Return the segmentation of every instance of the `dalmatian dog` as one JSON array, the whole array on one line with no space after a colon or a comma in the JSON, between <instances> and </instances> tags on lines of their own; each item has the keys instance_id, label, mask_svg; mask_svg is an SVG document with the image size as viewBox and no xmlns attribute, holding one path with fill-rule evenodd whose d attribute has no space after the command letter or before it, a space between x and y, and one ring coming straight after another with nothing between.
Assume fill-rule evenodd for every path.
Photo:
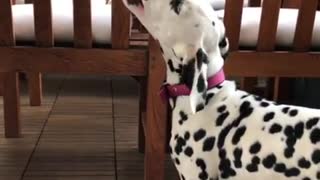
<instances>
[{"instance_id":1,"label":"dalmatian dog","mask_svg":"<svg viewBox=\"0 0 320 180\"><path fill-rule=\"evenodd\" d=\"M224 58L228 51L228 41L225 35L225 29L223 23L211 7L207 0L150 0L139 3L131 3L127 0L123 0L128 9L137 16L150 33L159 41L167 67L166 81L163 86L162 94L168 97L172 111L172 128L170 144L170 151L172 159L179 173L181 180L215 180L219 179L244 180L254 179L265 180L282 180L286 179L303 180L320 180L320 110L287 105L280 105L237 89L234 82L225 80L223 72Z\"/></svg>"}]
</instances>

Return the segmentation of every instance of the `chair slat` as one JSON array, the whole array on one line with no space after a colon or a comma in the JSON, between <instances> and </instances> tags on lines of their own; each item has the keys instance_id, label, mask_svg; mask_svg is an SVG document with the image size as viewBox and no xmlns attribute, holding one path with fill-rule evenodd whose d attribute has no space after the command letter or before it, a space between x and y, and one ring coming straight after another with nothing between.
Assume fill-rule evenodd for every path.
<instances>
[{"instance_id":1,"label":"chair slat","mask_svg":"<svg viewBox=\"0 0 320 180\"><path fill-rule=\"evenodd\" d=\"M234 51L238 49L239 43L239 39L241 27L241 23L243 7L243 0L226 0L226 5L225 10L224 21L226 28L226 34L229 40L230 44L230 51Z\"/></svg>"},{"instance_id":2,"label":"chair slat","mask_svg":"<svg viewBox=\"0 0 320 180\"><path fill-rule=\"evenodd\" d=\"M35 32L36 42L37 46L46 47L51 47L54 45L53 34L52 19L51 4L50 0L35 0L33 1L34 5L34 9L35 25Z\"/></svg>"},{"instance_id":3,"label":"chair slat","mask_svg":"<svg viewBox=\"0 0 320 180\"><path fill-rule=\"evenodd\" d=\"M265 0L264 2L263 0L263 5L260 24L258 40L257 49L259 51L271 51L274 49L276 40L276 34L278 25L279 13L281 5L281 0Z\"/></svg>"},{"instance_id":4,"label":"chair slat","mask_svg":"<svg viewBox=\"0 0 320 180\"><path fill-rule=\"evenodd\" d=\"M283 0L283 2L282 7L287 8L300 8L301 2L302 1L304 0Z\"/></svg>"},{"instance_id":5,"label":"chair slat","mask_svg":"<svg viewBox=\"0 0 320 180\"><path fill-rule=\"evenodd\" d=\"M129 10L125 7L122 1L123 0L112 0L112 48L117 49L125 49L129 47L129 39L130 35L131 21L130 22L131 16Z\"/></svg>"},{"instance_id":6,"label":"chair slat","mask_svg":"<svg viewBox=\"0 0 320 180\"><path fill-rule=\"evenodd\" d=\"M249 6L252 7L260 7L261 5L261 0L249 0Z\"/></svg>"},{"instance_id":7,"label":"chair slat","mask_svg":"<svg viewBox=\"0 0 320 180\"><path fill-rule=\"evenodd\" d=\"M82 48L88 48L92 47L92 33L91 12L91 1L89 0L73 0L74 10L74 43L75 47Z\"/></svg>"},{"instance_id":8,"label":"chair slat","mask_svg":"<svg viewBox=\"0 0 320 180\"><path fill-rule=\"evenodd\" d=\"M13 46L15 45L15 41L12 17L12 7L11 9L12 4L11 0L0 0L0 45L3 46Z\"/></svg>"},{"instance_id":9,"label":"chair slat","mask_svg":"<svg viewBox=\"0 0 320 180\"><path fill-rule=\"evenodd\" d=\"M312 35L314 24L316 12L318 4L318 0L304 0L301 2L301 6L299 12L296 29L294 40L294 50L297 51L307 51L311 47Z\"/></svg>"}]
</instances>

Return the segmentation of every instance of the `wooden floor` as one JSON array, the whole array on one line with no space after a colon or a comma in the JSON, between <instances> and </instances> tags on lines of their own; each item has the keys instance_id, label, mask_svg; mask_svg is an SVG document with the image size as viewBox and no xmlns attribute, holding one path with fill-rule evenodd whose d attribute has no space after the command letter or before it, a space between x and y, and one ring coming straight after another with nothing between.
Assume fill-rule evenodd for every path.
<instances>
[{"instance_id":1,"label":"wooden floor","mask_svg":"<svg viewBox=\"0 0 320 180\"><path fill-rule=\"evenodd\" d=\"M0 180L99 180L143 180L143 154L138 153L137 147L138 97L138 87L133 79L121 77L70 76L53 75L46 75L44 82L44 99L42 107L29 107L26 90L26 85L22 83L22 95L21 99L22 111L23 139L5 139L3 133L3 120L2 99L0 105ZM166 180L177 179L171 163L168 159L167 164L167 176Z\"/></svg>"}]
</instances>

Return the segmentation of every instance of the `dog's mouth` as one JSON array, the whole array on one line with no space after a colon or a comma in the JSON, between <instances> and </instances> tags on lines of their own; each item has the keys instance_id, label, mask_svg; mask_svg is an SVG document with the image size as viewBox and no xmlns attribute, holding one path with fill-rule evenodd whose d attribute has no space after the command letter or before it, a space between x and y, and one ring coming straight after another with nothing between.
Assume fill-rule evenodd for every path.
<instances>
[{"instance_id":1,"label":"dog's mouth","mask_svg":"<svg viewBox=\"0 0 320 180\"><path fill-rule=\"evenodd\" d=\"M128 4L131 5L142 5L143 7L143 3L142 0L127 0Z\"/></svg>"}]
</instances>

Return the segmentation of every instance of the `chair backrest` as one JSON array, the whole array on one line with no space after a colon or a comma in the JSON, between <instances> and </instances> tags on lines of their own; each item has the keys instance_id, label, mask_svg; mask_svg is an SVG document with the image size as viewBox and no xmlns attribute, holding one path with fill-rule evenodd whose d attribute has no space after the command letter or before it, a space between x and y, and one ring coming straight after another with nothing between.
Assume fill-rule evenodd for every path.
<instances>
[{"instance_id":1,"label":"chair backrest","mask_svg":"<svg viewBox=\"0 0 320 180\"><path fill-rule=\"evenodd\" d=\"M280 8L284 5L291 7L297 8L299 11L293 45L293 51L301 52L308 51L311 47L311 42L316 12L316 11L320 4L320 0L264 0L262 3L262 11L260 23L258 39L257 46L257 51L273 51L275 47L276 43L276 37L278 21L279 16ZM224 19L226 27L226 32L230 42L230 50L235 51L239 49L239 40L243 7L243 0L226 0L225 17ZM255 0L254 5L258 5L261 0Z\"/></svg>"},{"instance_id":2,"label":"chair backrest","mask_svg":"<svg viewBox=\"0 0 320 180\"><path fill-rule=\"evenodd\" d=\"M92 48L92 35L91 12L91 0L73 0L74 32L74 46L78 48ZM29 0L28 2L32 2L34 6L34 21L36 46L50 47L54 45L53 29L52 24L52 13L51 0ZM112 0L112 48L115 49L127 49L129 46L129 42L131 23L131 13L126 9L121 0ZM5 46L13 46L15 43L12 15L12 4L14 4L16 0L0 0L0 45Z\"/></svg>"}]
</instances>

